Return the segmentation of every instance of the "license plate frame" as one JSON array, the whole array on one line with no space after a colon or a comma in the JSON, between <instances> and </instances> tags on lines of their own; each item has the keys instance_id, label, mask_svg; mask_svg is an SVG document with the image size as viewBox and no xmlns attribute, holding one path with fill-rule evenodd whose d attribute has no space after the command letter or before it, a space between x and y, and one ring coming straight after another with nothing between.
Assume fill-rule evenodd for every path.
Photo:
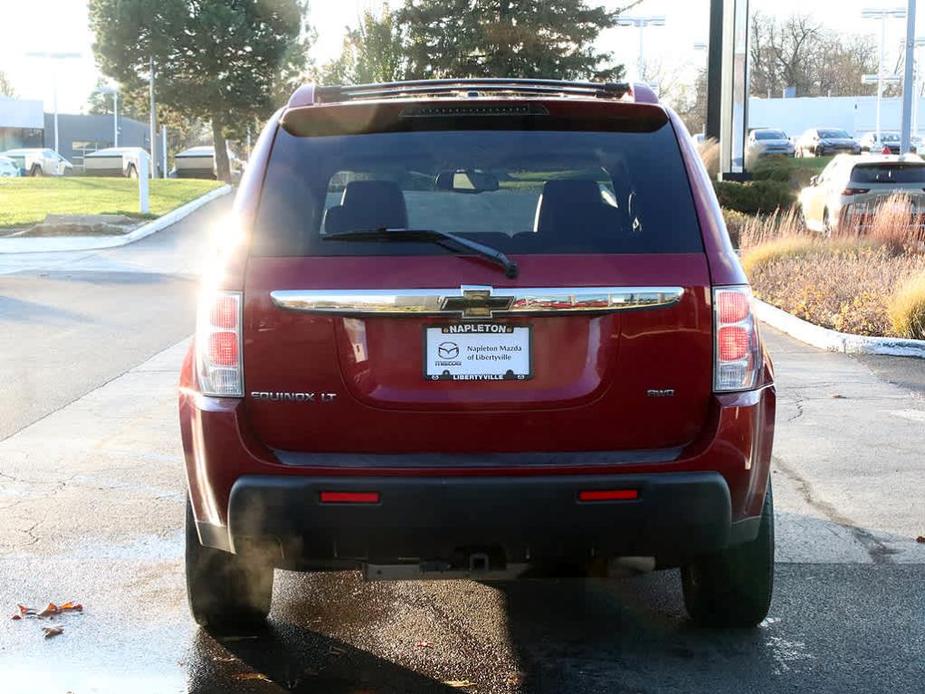
<instances>
[{"instance_id":1,"label":"license plate frame","mask_svg":"<svg viewBox=\"0 0 925 694\"><path fill-rule=\"evenodd\" d=\"M534 378L533 326L483 321L424 325L422 332L422 372L425 380L432 382L459 381L526 381ZM449 343L456 348L455 354L451 346L444 348L442 343ZM483 348L479 350L470 350L469 346Z\"/></svg>"}]
</instances>

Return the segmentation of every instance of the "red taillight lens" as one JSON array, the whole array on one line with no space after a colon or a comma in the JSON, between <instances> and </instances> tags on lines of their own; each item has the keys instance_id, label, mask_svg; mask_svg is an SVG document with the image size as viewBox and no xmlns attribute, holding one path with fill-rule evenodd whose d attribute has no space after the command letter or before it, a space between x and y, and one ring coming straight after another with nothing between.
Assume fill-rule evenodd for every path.
<instances>
[{"instance_id":1,"label":"red taillight lens","mask_svg":"<svg viewBox=\"0 0 925 694\"><path fill-rule=\"evenodd\" d=\"M848 187L843 190L841 194L844 196L848 196L859 195L868 193L871 189Z\"/></svg>"},{"instance_id":2,"label":"red taillight lens","mask_svg":"<svg viewBox=\"0 0 925 694\"><path fill-rule=\"evenodd\" d=\"M747 331L744 327L736 326L725 326L719 328L718 337L719 359L724 362L741 360L746 356L749 344L749 336Z\"/></svg>"},{"instance_id":3,"label":"red taillight lens","mask_svg":"<svg viewBox=\"0 0 925 694\"><path fill-rule=\"evenodd\" d=\"M639 492L635 489L613 489L611 490L584 490L579 492L579 501L585 502L604 501L613 501L634 500L639 498Z\"/></svg>"},{"instance_id":4,"label":"red taillight lens","mask_svg":"<svg viewBox=\"0 0 925 694\"><path fill-rule=\"evenodd\" d=\"M217 332L210 335L209 340L209 360L213 365L218 366L232 367L236 366L238 361L237 336L235 332Z\"/></svg>"},{"instance_id":5,"label":"red taillight lens","mask_svg":"<svg viewBox=\"0 0 925 694\"><path fill-rule=\"evenodd\" d=\"M343 503L372 504L379 503L380 499L380 492L353 492L331 491L323 491L319 493L321 503Z\"/></svg>"},{"instance_id":6,"label":"red taillight lens","mask_svg":"<svg viewBox=\"0 0 925 694\"><path fill-rule=\"evenodd\" d=\"M203 295L197 316L197 329L195 338L197 375L200 391L205 395L225 397L243 397L241 341L241 292L216 291Z\"/></svg>"},{"instance_id":7,"label":"red taillight lens","mask_svg":"<svg viewBox=\"0 0 925 694\"><path fill-rule=\"evenodd\" d=\"M238 303L234 296L220 295L216 299L212 306L210 318L211 324L216 328L222 328L232 330L236 329L238 318Z\"/></svg>"},{"instance_id":8,"label":"red taillight lens","mask_svg":"<svg viewBox=\"0 0 925 694\"><path fill-rule=\"evenodd\" d=\"M751 389L757 384L762 362L756 322L751 310L751 292L747 286L715 288L713 293L714 303L714 390L718 392L737 391Z\"/></svg>"},{"instance_id":9,"label":"red taillight lens","mask_svg":"<svg viewBox=\"0 0 925 694\"><path fill-rule=\"evenodd\" d=\"M737 323L746 319L750 313L749 297L743 293L735 292L724 292L719 295L719 302L718 306L719 316L719 321L724 324L731 323Z\"/></svg>"}]
</instances>

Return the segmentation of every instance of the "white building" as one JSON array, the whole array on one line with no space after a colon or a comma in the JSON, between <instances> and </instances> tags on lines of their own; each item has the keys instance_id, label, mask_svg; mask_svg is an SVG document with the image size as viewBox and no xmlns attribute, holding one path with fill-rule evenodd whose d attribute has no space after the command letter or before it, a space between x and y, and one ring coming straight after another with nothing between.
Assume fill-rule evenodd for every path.
<instances>
[{"instance_id":1,"label":"white building","mask_svg":"<svg viewBox=\"0 0 925 694\"><path fill-rule=\"evenodd\" d=\"M748 128L770 127L784 130L789 136L798 136L811 127L841 128L856 136L876 129L876 106L877 100L875 96L845 97L749 98L748 113ZM901 97L882 98L881 113L881 130L899 130L901 123ZM925 119L925 99L919 98L918 112ZM918 130L913 119L913 132Z\"/></svg>"}]
</instances>

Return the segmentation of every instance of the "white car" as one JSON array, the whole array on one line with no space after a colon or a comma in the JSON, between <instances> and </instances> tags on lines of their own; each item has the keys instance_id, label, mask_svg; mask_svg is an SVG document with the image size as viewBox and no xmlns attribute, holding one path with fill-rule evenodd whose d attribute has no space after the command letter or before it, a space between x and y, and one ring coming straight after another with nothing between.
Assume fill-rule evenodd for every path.
<instances>
[{"instance_id":1,"label":"white car","mask_svg":"<svg viewBox=\"0 0 925 694\"><path fill-rule=\"evenodd\" d=\"M217 178L214 150L214 146L199 146L190 148L179 153L175 157L175 175L179 178L206 178L213 179ZM233 179L240 174L242 168L241 163L229 149L228 156L230 169Z\"/></svg>"},{"instance_id":2,"label":"white car","mask_svg":"<svg viewBox=\"0 0 925 694\"><path fill-rule=\"evenodd\" d=\"M49 148L19 148L0 152L0 155L8 157L14 160L25 174L29 176L62 176L73 169L73 165L58 153Z\"/></svg>"},{"instance_id":3,"label":"white car","mask_svg":"<svg viewBox=\"0 0 925 694\"><path fill-rule=\"evenodd\" d=\"M842 224L860 223L879 204L887 197L895 193L904 193L912 198L917 212L925 209L925 160L914 154L900 155L865 154L860 156L838 155L827 165L819 175L812 178L809 185L800 192L799 203L805 225L808 229L822 233L830 234Z\"/></svg>"},{"instance_id":4,"label":"white car","mask_svg":"<svg viewBox=\"0 0 925 694\"><path fill-rule=\"evenodd\" d=\"M895 131L881 131L879 139L876 132L869 132L864 134L859 141L863 152L882 153L885 146L891 154L900 154L901 134ZM921 143L920 138L916 135L912 135L910 139L910 151L916 153Z\"/></svg>"},{"instance_id":5,"label":"white car","mask_svg":"<svg viewBox=\"0 0 925 694\"><path fill-rule=\"evenodd\" d=\"M21 176L21 172L19 166L15 160L5 156L0 156L0 177L17 177Z\"/></svg>"},{"instance_id":6,"label":"white car","mask_svg":"<svg viewBox=\"0 0 925 694\"><path fill-rule=\"evenodd\" d=\"M142 159L149 160L149 155L145 149L138 147L110 147L88 154L84 158L84 173L93 176L116 176L136 178L141 168Z\"/></svg>"}]
</instances>

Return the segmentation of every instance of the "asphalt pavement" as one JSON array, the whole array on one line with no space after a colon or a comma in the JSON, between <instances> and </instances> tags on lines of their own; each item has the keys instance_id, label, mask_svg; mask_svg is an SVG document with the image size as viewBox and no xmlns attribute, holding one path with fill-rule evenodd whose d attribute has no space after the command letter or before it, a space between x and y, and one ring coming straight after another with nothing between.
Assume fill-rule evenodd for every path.
<instances>
[{"instance_id":1,"label":"asphalt pavement","mask_svg":"<svg viewBox=\"0 0 925 694\"><path fill-rule=\"evenodd\" d=\"M922 692L925 684L925 547L914 540L925 532L925 363L910 359L856 358L816 351L766 328L780 388L774 471L778 545L775 595L769 618L757 630L697 630L684 616L677 571L613 580L561 580L489 584L470 581L365 583L354 573L306 575L278 570L270 628L257 638L229 635L217 639L196 628L186 612L182 564L183 476L175 410L176 375L193 323L196 267L206 254L208 228L218 222L228 203L219 200L170 229L131 246L95 253L0 257L0 570L0 612L14 613L17 605L78 600L85 611L47 622L0 619L0 693L165 692ZM62 635L45 640L40 626L62 625Z\"/></svg>"}]
</instances>

